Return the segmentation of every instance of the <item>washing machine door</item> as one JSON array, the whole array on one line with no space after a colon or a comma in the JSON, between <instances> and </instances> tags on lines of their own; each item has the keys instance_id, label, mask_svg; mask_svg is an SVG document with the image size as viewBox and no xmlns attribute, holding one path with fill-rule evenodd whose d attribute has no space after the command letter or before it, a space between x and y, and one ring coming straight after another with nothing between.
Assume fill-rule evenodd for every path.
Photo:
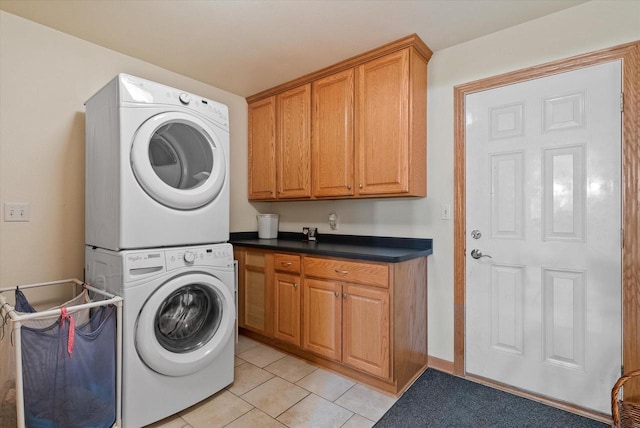
<instances>
[{"instance_id":1,"label":"washing machine door","mask_svg":"<svg viewBox=\"0 0 640 428\"><path fill-rule=\"evenodd\" d=\"M226 158L220 138L209 124L195 116L181 112L166 112L151 117L140 126L134 136L131 151L131 166L138 182L148 195L158 202L173 209L192 210L206 205L215 199L222 189L226 175Z\"/></svg>"},{"instance_id":2,"label":"washing machine door","mask_svg":"<svg viewBox=\"0 0 640 428\"><path fill-rule=\"evenodd\" d=\"M229 341L234 331L235 313L234 299L228 287L214 276L202 273L192 273L175 277L164 283L150 296L139 313L135 334L135 346L140 357L147 366L158 373L169 376L185 376L196 372L211 364Z\"/></svg>"}]
</instances>

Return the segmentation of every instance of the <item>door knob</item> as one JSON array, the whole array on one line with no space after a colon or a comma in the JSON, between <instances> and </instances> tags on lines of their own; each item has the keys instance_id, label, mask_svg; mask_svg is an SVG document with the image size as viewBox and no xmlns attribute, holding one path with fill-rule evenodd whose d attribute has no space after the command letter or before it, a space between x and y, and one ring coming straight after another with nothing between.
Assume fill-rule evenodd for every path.
<instances>
[{"instance_id":1,"label":"door knob","mask_svg":"<svg viewBox=\"0 0 640 428\"><path fill-rule=\"evenodd\" d=\"M493 258L489 255L483 255L481 251L477 249L473 249L471 252L471 254L472 258L477 259L484 257Z\"/></svg>"}]
</instances>

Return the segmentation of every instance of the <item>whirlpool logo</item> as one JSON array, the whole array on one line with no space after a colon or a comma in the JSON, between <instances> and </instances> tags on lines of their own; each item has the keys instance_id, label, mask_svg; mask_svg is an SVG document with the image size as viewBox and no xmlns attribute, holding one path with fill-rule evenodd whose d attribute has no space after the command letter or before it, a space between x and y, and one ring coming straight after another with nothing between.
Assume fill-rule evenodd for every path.
<instances>
[{"instance_id":1,"label":"whirlpool logo","mask_svg":"<svg viewBox=\"0 0 640 428\"><path fill-rule=\"evenodd\" d=\"M141 260L152 259L156 259L161 257L161 253L155 253L151 254L143 254L145 255L138 254L132 255L128 255L127 259L132 262L135 262Z\"/></svg>"}]
</instances>

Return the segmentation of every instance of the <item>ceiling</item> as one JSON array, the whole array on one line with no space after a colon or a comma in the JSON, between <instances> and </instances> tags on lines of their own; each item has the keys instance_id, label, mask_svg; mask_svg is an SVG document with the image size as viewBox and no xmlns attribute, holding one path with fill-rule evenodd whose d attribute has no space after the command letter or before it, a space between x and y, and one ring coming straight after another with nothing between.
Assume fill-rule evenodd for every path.
<instances>
[{"instance_id":1,"label":"ceiling","mask_svg":"<svg viewBox=\"0 0 640 428\"><path fill-rule=\"evenodd\" d=\"M476 38L583 3L586 0L180 0L0 0L0 9L122 53L242 96L248 96L335 63L416 32L434 52Z\"/></svg>"}]
</instances>

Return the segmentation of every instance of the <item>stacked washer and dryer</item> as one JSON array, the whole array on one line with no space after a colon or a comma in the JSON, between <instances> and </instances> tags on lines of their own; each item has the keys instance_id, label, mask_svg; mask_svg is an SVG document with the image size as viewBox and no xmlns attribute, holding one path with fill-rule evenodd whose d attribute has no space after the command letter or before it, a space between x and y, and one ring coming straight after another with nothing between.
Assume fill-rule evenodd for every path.
<instances>
[{"instance_id":1,"label":"stacked washer and dryer","mask_svg":"<svg viewBox=\"0 0 640 428\"><path fill-rule=\"evenodd\" d=\"M123 345L122 417L123 427L141 427L178 412L214 394L232 382L234 373L235 283L232 246L227 243L229 236L229 128L227 107L220 103L126 74L120 74L86 102L86 196L85 230L87 282L123 297Z\"/></svg>"}]
</instances>

